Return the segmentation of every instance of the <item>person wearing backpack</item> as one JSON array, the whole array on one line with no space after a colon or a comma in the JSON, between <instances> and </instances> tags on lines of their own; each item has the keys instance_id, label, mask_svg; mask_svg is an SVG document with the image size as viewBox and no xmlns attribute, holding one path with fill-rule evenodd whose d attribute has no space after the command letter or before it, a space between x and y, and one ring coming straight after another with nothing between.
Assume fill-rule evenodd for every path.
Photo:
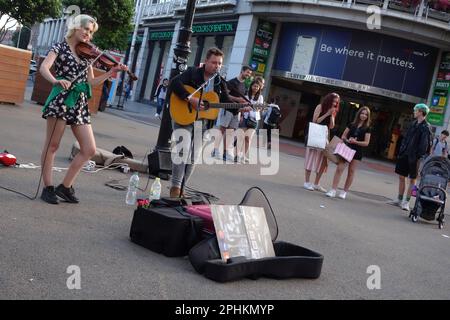
<instances>
[{"instance_id":1,"label":"person wearing backpack","mask_svg":"<svg viewBox=\"0 0 450 320\"><path fill-rule=\"evenodd\" d=\"M271 130L276 128L281 117L281 113L280 108L276 103L275 105L275 100L273 97L270 101L270 104L268 109L264 117L264 121L263 128L267 130L267 149L271 149Z\"/></svg>"},{"instance_id":2,"label":"person wearing backpack","mask_svg":"<svg viewBox=\"0 0 450 320\"><path fill-rule=\"evenodd\" d=\"M440 135L440 136L435 138L432 145L430 155L433 156L438 156L446 158L448 155L448 150L447 139L449 135L449 133L447 130L443 130Z\"/></svg>"}]
</instances>

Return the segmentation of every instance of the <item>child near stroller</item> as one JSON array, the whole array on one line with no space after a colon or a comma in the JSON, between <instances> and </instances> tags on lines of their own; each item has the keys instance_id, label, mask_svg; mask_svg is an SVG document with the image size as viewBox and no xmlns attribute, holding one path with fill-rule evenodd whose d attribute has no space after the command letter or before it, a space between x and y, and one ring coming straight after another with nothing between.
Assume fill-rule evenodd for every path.
<instances>
[{"instance_id":1,"label":"child near stroller","mask_svg":"<svg viewBox=\"0 0 450 320\"><path fill-rule=\"evenodd\" d=\"M450 161L446 158L437 156L426 159L420 172L421 179L419 184L414 207L409 216L413 222L417 222L419 216L428 221L438 220L439 228L442 229L444 225L444 212L447 194L446 195L447 184L450 178Z\"/></svg>"}]
</instances>

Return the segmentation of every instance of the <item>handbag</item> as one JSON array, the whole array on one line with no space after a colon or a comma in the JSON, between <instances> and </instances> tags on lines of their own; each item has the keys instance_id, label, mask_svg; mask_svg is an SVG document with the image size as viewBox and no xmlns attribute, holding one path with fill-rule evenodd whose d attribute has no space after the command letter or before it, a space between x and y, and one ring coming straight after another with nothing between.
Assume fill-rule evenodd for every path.
<instances>
[{"instance_id":1,"label":"handbag","mask_svg":"<svg viewBox=\"0 0 450 320\"><path fill-rule=\"evenodd\" d=\"M324 152L325 156L331 161L336 164L340 163L339 162L339 159L337 155L335 154L335 150L338 143L342 143L343 141L338 136L334 136L330 142L326 145Z\"/></svg>"},{"instance_id":2,"label":"handbag","mask_svg":"<svg viewBox=\"0 0 450 320\"><path fill-rule=\"evenodd\" d=\"M311 148L322 149L322 151L326 147L328 140L328 127L324 125L322 125L312 122L309 123L308 136L307 147Z\"/></svg>"},{"instance_id":3,"label":"handbag","mask_svg":"<svg viewBox=\"0 0 450 320\"><path fill-rule=\"evenodd\" d=\"M256 128L258 124L256 120L252 119L250 116L245 119L244 118L244 123L247 128L251 128L254 129Z\"/></svg>"},{"instance_id":4,"label":"handbag","mask_svg":"<svg viewBox=\"0 0 450 320\"><path fill-rule=\"evenodd\" d=\"M334 153L339 155L340 156L345 160L348 162L351 162L356 152L356 150L352 149L342 142L341 142L339 143L338 143L334 152Z\"/></svg>"}]
</instances>

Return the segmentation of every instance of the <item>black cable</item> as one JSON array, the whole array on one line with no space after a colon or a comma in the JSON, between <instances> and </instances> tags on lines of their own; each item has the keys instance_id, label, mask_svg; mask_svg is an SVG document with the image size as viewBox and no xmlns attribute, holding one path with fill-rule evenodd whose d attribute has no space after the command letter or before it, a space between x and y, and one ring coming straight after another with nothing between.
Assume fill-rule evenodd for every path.
<instances>
[{"instance_id":1,"label":"black cable","mask_svg":"<svg viewBox=\"0 0 450 320\"><path fill-rule=\"evenodd\" d=\"M139 188L137 189L143 192L147 192L146 191L148 187L151 175L149 173L146 185L144 189L141 189ZM142 159L141 165L143 165L145 161L145 160L150 152L151 151L147 151L147 152L144 156L143 161ZM151 176L154 178L155 178L155 176Z\"/></svg>"},{"instance_id":2,"label":"black cable","mask_svg":"<svg viewBox=\"0 0 450 320\"><path fill-rule=\"evenodd\" d=\"M43 163L41 167L41 172L39 180L37 189L35 194L34 197L31 197L22 193L18 191L1 186L0 187L2 189L21 195L25 197L30 200L34 200L36 199L38 194L39 194L40 186L42 181L43 173L43 169L45 165L46 159L48 152L50 143L54 133L58 119L56 119L55 123L46 148L44 159Z\"/></svg>"}]
</instances>

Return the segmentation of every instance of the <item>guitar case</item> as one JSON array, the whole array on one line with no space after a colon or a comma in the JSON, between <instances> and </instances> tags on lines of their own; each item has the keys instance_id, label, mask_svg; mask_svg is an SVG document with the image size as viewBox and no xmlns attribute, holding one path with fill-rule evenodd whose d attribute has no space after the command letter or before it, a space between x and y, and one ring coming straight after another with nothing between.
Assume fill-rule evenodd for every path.
<instances>
[{"instance_id":1,"label":"guitar case","mask_svg":"<svg viewBox=\"0 0 450 320\"><path fill-rule=\"evenodd\" d=\"M219 282L226 282L233 281L244 278L257 279L261 277L265 277L277 279L298 278L304 278L315 279L320 276L323 262L323 255L312 250L297 245L282 241L276 241L278 234L278 228L275 216L271 206L263 191L257 187L253 187L248 190L240 204L248 206L263 207L265 212L275 252L275 257L264 258L260 259L248 259L245 257L236 257L229 259L225 262L221 259L220 252L216 236L214 235L200 242L189 251L189 260L196 271L209 279Z\"/></svg>"}]
</instances>

